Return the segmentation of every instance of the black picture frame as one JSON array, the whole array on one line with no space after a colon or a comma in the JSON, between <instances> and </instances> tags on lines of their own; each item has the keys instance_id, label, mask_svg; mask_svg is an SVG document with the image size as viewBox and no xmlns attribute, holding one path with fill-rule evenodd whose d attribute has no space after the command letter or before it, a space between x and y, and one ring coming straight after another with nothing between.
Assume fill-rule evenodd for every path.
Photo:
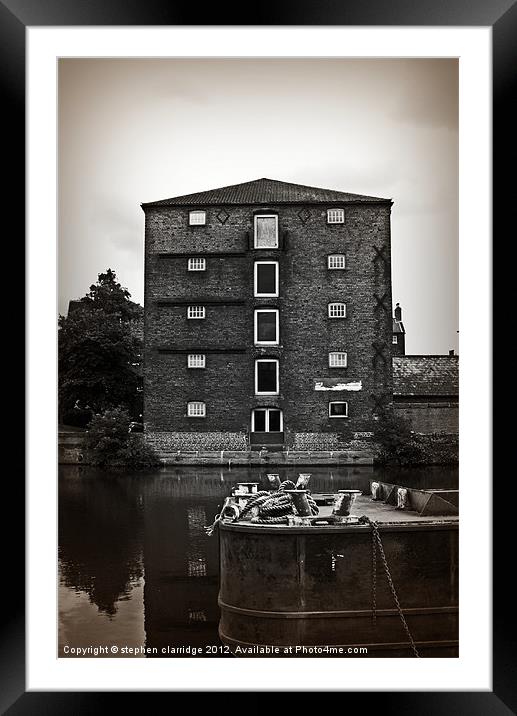
<instances>
[{"instance_id":1,"label":"black picture frame","mask_svg":"<svg viewBox=\"0 0 517 716\"><path fill-rule=\"evenodd\" d=\"M435 26L491 26L493 34L493 126L494 148L493 228L494 238L504 230L505 207L514 206L513 182L504 179L510 166L514 135L511 84L516 65L517 7L512 0L450 0L446 3L437 3L433 0L391 0L366 0L337 4L329 0L316 3L304 0L296 4L286 3L262 4L246 17L244 3L239 10L214 4L202 12L204 25L285 25ZM13 153L4 190L4 210L16 216L16 240L22 245L25 185L25 30L27 26L180 25L197 25L201 9L192 3L130 0L0 0L0 69L4 104L4 139ZM493 484L494 494L493 692L372 692L347 695L346 708L354 707L356 698L363 709L368 696L368 707L382 709L383 714L505 714L517 712L517 697L515 685L515 643L510 636L513 618L506 580L510 548L511 501L494 497L505 492L505 485L499 477ZM24 484L19 474L19 482L10 482L9 511L17 518L4 539L5 553L4 574L9 575L9 588L4 590L0 644L0 710L12 716L27 714L90 714L113 708L115 698L130 696L131 709L149 709L149 693L118 694L91 692L25 692L24 541ZM243 704L251 712L260 709L265 695L257 694L253 705Z\"/></svg>"}]
</instances>

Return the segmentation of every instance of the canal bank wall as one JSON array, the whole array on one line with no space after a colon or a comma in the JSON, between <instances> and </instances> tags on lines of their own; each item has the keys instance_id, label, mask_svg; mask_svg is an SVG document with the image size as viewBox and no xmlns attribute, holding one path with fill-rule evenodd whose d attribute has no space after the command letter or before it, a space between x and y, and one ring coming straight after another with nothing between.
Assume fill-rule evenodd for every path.
<instances>
[{"instance_id":1,"label":"canal bank wall","mask_svg":"<svg viewBox=\"0 0 517 716\"><path fill-rule=\"evenodd\" d=\"M168 452L158 451L160 464L164 466L219 466L224 465L260 467L267 466L333 466L370 466L375 463L376 449L374 443L364 444L340 450L287 450L283 451L219 450L177 450ZM415 435L423 451L422 465L453 465L458 463L458 436L449 434ZM58 464L90 464L84 442L84 432L59 432L58 447Z\"/></svg>"}]
</instances>

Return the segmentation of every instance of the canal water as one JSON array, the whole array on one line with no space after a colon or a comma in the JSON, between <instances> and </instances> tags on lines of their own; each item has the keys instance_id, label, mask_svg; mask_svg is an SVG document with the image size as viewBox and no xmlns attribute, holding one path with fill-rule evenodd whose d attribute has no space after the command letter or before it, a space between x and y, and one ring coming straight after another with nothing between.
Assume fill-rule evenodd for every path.
<instances>
[{"instance_id":1,"label":"canal water","mask_svg":"<svg viewBox=\"0 0 517 716\"><path fill-rule=\"evenodd\" d=\"M203 528L211 523L232 486L241 481L256 481L266 487L266 472L278 472L282 479L296 479L299 470L295 468L165 468L145 473L109 473L86 467L60 466L59 474L59 657L134 657L208 656L207 647L214 647L212 655L220 657L218 633L218 536L207 537ZM315 492L332 492L345 488L366 490L371 479L420 488L458 488L458 468L435 467L382 470L366 467L303 467L300 471L312 473L310 488Z\"/></svg>"}]
</instances>

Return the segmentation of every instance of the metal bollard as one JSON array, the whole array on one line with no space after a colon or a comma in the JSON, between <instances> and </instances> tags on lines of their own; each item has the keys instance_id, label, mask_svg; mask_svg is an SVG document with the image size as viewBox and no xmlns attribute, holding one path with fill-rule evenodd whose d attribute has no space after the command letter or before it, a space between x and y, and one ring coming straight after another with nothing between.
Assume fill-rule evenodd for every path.
<instances>
[{"instance_id":1,"label":"metal bollard","mask_svg":"<svg viewBox=\"0 0 517 716\"><path fill-rule=\"evenodd\" d=\"M349 516L354 502L357 495L362 493L360 490L339 490L335 498L332 514L342 517L347 517Z\"/></svg>"},{"instance_id":2,"label":"metal bollard","mask_svg":"<svg viewBox=\"0 0 517 716\"><path fill-rule=\"evenodd\" d=\"M408 508L408 490L405 488L397 488L397 504L396 509L400 509L402 510Z\"/></svg>"},{"instance_id":3,"label":"metal bollard","mask_svg":"<svg viewBox=\"0 0 517 716\"><path fill-rule=\"evenodd\" d=\"M278 474L267 474L267 477L269 484L271 490L277 490L281 483L280 478Z\"/></svg>"},{"instance_id":4,"label":"metal bollard","mask_svg":"<svg viewBox=\"0 0 517 716\"><path fill-rule=\"evenodd\" d=\"M297 481L295 485L296 489L305 489L309 486L308 485L311 475L312 474L300 473Z\"/></svg>"},{"instance_id":5,"label":"metal bollard","mask_svg":"<svg viewBox=\"0 0 517 716\"><path fill-rule=\"evenodd\" d=\"M307 490L285 490L286 495L290 493L296 513L300 516L311 516L311 509L307 497Z\"/></svg>"},{"instance_id":6,"label":"metal bollard","mask_svg":"<svg viewBox=\"0 0 517 716\"><path fill-rule=\"evenodd\" d=\"M371 490L372 500L374 501L378 501L382 499L381 490L381 486L379 482L372 482L371 485Z\"/></svg>"}]
</instances>

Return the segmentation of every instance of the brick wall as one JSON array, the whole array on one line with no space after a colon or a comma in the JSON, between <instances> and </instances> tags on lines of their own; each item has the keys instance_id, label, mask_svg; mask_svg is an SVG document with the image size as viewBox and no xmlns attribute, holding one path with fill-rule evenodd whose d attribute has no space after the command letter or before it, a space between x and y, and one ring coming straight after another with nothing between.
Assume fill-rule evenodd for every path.
<instances>
[{"instance_id":1,"label":"brick wall","mask_svg":"<svg viewBox=\"0 0 517 716\"><path fill-rule=\"evenodd\" d=\"M391 359L392 331L390 253L390 207L384 204L345 205L345 224L327 225L325 205L306 205L311 215L304 224L298 215L303 205L269 206L266 211L279 214L279 233L285 245L280 250L249 250L249 238L253 236L253 212L264 207L225 206L230 218L222 225L215 217L222 207L207 207L207 226L188 227L188 210L177 206L146 209L145 321L146 334L144 399L145 432L204 432L249 430L252 408L271 405L283 409L286 444L292 447L295 433L336 433L341 441L351 439L355 431L371 431L375 400L392 401ZM253 347L253 310L261 305L280 309L280 347ZM280 266L280 298L253 299L253 262L258 259L278 259ZM280 359L280 396L259 397L254 395L254 359L262 356ZM206 320L186 320L186 305L157 305L157 299L184 300L196 296L224 300L243 300L243 305L206 305ZM158 349L186 350L196 347L245 347L245 353L208 353L206 370L186 369L186 353L161 353ZM166 253L202 255L207 251L240 252L245 255L217 257L208 255L206 272L187 272L187 256L159 256ZM346 400L349 404L349 419L328 419L328 400ZM361 383L361 391L315 390L315 382ZM204 400L207 404L207 418L186 418L186 403L190 400ZM328 368L328 351L346 350L349 364L345 369ZM347 305L347 319L332 319L326 316L329 301L344 301ZM327 254L346 253L347 269L328 271ZM374 246L385 255L387 262L377 257ZM374 294L383 299L385 308L378 306ZM374 341L383 357L375 356Z\"/></svg>"},{"instance_id":2,"label":"brick wall","mask_svg":"<svg viewBox=\"0 0 517 716\"><path fill-rule=\"evenodd\" d=\"M409 402L394 402L394 408L395 414L406 418L410 423L413 430L418 433L426 434L441 433L458 434L459 430L459 409L458 402Z\"/></svg>"}]
</instances>

